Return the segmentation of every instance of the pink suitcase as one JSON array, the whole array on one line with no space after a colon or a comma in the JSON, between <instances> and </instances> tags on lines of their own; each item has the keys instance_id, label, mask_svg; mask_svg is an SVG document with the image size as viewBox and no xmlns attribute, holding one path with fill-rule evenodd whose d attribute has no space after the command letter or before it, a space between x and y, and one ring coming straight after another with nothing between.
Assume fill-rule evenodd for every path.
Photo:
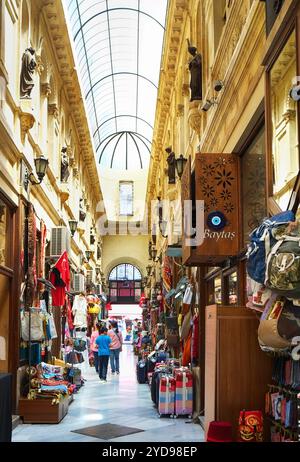
<instances>
[{"instance_id":1,"label":"pink suitcase","mask_svg":"<svg viewBox=\"0 0 300 462\"><path fill-rule=\"evenodd\" d=\"M191 371L187 368L179 368L174 370L175 384L175 417L182 415L186 415L192 418L193 410L193 377Z\"/></svg>"},{"instance_id":2,"label":"pink suitcase","mask_svg":"<svg viewBox=\"0 0 300 462\"><path fill-rule=\"evenodd\" d=\"M173 376L165 374L160 378L159 389L158 410L159 416L164 415L170 415L170 417L174 417L175 403L175 380Z\"/></svg>"}]
</instances>

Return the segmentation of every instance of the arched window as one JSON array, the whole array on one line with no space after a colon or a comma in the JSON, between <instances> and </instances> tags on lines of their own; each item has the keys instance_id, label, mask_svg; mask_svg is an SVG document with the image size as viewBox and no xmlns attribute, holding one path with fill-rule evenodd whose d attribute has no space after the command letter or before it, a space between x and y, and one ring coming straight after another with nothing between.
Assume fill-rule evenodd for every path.
<instances>
[{"instance_id":1,"label":"arched window","mask_svg":"<svg viewBox=\"0 0 300 462\"><path fill-rule=\"evenodd\" d=\"M120 304L134 304L139 302L141 295L141 284L142 276L140 270L136 267L128 263L124 263L117 266L112 269L109 276L109 299L111 303Z\"/></svg>"}]
</instances>

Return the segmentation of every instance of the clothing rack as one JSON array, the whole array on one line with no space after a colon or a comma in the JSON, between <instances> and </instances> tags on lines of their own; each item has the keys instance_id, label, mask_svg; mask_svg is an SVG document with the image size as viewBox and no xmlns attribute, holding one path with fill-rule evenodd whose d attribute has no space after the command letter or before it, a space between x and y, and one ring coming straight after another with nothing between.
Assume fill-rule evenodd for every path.
<instances>
[{"instance_id":1,"label":"clothing rack","mask_svg":"<svg viewBox=\"0 0 300 462\"><path fill-rule=\"evenodd\" d=\"M300 390L298 391L292 391L284 387L276 385L268 384L268 389L269 387L271 392L273 389L281 391L287 394L292 395L298 396L299 392L300 394Z\"/></svg>"}]
</instances>

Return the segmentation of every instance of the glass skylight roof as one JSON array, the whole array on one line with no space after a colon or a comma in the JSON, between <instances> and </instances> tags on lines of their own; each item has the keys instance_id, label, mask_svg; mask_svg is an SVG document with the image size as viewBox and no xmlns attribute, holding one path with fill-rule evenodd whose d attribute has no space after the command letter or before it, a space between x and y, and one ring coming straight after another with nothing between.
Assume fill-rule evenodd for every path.
<instances>
[{"instance_id":1,"label":"glass skylight roof","mask_svg":"<svg viewBox=\"0 0 300 462\"><path fill-rule=\"evenodd\" d=\"M147 168L149 163L155 113L157 93L166 11L168 0L68 0L68 9L86 101L99 162L102 167L122 169L134 169Z\"/></svg>"}]
</instances>

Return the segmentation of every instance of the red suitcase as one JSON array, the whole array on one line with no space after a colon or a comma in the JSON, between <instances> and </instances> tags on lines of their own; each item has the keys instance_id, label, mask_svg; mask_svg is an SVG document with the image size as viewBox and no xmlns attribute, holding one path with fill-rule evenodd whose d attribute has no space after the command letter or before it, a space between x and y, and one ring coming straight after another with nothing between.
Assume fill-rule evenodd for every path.
<instances>
[{"instance_id":1,"label":"red suitcase","mask_svg":"<svg viewBox=\"0 0 300 462\"><path fill-rule=\"evenodd\" d=\"M174 370L175 384L175 417L182 415L186 415L192 418L193 410L193 377L191 371L187 368L182 367Z\"/></svg>"},{"instance_id":2,"label":"red suitcase","mask_svg":"<svg viewBox=\"0 0 300 462\"><path fill-rule=\"evenodd\" d=\"M170 417L174 417L175 403L175 380L173 376L165 374L160 379L159 388L158 411L159 415L170 415Z\"/></svg>"}]
</instances>

